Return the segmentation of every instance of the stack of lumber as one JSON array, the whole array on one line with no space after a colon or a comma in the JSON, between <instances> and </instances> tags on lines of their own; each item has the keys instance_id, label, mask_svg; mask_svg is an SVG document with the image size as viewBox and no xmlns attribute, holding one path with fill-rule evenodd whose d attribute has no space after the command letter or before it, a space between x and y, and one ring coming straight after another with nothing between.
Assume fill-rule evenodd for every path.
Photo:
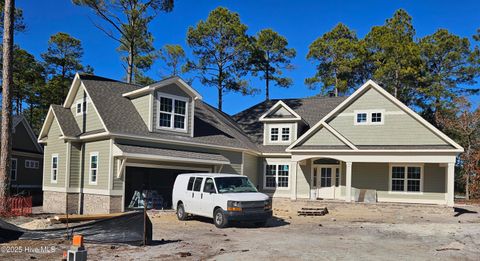
<instances>
[{"instance_id":1,"label":"stack of lumber","mask_svg":"<svg viewBox=\"0 0 480 261\"><path fill-rule=\"evenodd\" d=\"M74 214L68 215L67 219L67 215L61 215L55 216L51 218L46 219L51 223L66 223L68 219L68 223L69 222L79 222L96 220L110 218L120 216L126 213L113 213L111 214L98 214L82 215Z\"/></svg>"},{"instance_id":2,"label":"stack of lumber","mask_svg":"<svg viewBox=\"0 0 480 261\"><path fill-rule=\"evenodd\" d=\"M326 207L323 208L303 208L297 212L298 216L322 216L329 213Z\"/></svg>"}]
</instances>

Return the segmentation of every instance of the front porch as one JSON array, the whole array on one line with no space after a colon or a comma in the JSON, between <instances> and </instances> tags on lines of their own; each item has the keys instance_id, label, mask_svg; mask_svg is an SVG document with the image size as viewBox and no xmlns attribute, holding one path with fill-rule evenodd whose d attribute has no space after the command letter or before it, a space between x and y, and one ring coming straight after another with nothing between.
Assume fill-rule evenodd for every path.
<instances>
[{"instance_id":1,"label":"front porch","mask_svg":"<svg viewBox=\"0 0 480 261\"><path fill-rule=\"evenodd\" d=\"M454 192L454 169L455 157L450 155L434 155L423 154L414 155L402 154L389 155L385 153L381 155L366 154L358 155L293 155L291 165L291 180L290 199L317 199L340 200L347 202L387 202L433 204L453 206Z\"/></svg>"}]
</instances>

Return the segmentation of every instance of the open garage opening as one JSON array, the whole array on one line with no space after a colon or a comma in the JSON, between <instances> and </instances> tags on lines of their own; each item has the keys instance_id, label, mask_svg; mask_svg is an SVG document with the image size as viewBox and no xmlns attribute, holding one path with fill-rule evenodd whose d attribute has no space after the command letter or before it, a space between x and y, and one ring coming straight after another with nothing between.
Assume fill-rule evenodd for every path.
<instances>
[{"instance_id":1,"label":"open garage opening","mask_svg":"<svg viewBox=\"0 0 480 261\"><path fill-rule=\"evenodd\" d=\"M126 210L132 209L132 207L138 207L138 204L132 204L132 200L137 192L137 196L145 190L150 191L147 201L148 202L147 207L155 209L172 209L172 193L175 180L178 175L184 173L192 173L207 172L209 171L196 170L160 168L134 167L127 166L126 169L125 196L124 206Z\"/></svg>"}]
</instances>

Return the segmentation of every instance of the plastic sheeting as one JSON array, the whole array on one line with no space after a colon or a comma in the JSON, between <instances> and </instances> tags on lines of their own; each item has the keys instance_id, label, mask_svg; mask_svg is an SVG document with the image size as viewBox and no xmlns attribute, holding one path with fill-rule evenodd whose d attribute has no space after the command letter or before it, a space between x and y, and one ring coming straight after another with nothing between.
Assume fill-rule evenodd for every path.
<instances>
[{"instance_id":1,"label":"plastic sheeting","mask_svg":"<svg viewBox=\"0 0 480 261\"><path fill-rule=\"evenodd\" d=\"M135 245L142 245L144 237L144 212L130 212L123 215L106 219L94 221L74 226L68 227L68 235L70 239L73 234L79 234L84 236L84 241L90 243L115 243ZM7 242L13 240L31 240L54 239L66 238L67 234L67 228L62 228L35 230L30 230L21 228L0 219L0 242ZM147 244L152 243L152 224L147 214L146 231Z\"/></svg>"}]
</instances>

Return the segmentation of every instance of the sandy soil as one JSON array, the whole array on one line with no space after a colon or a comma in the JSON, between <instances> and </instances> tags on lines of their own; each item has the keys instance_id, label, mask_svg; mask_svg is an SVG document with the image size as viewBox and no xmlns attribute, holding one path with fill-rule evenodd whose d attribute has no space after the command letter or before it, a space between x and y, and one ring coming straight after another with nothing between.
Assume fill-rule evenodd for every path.
<instances>
[{"instance_id":1,"label":"sandy soil","mask_svg":"<svg viewBox=\"0 0 480 261\"><path fill-rule=\"evenodd\" d=\"M427 259L452 260L478 260L480 255L480 206L458 206L455 210L434 206L417 206L393 204L350 204L330 202L292 202L285 200L276 200L274 204L275 218L271 220L265 228L257 228L241 224L225 229L218 229L214 227L211 220L204 218L194 218L185 222L177 221L173 212L154 212L150 213L154 228L155 246L135 247L120 245L86 245L90 260L178 260L315 260L321 259L334 260L342 259L353 260L423 260ZM67 244L61 240L53 241L16 241L0 245L0 249L7 246L11 249L48 249L39 253L14 253L0 252L0 260L23 260L33 258L37 260L59 260L63 249L67 249ZM320 217L300 217L295 214L298 208L307 207L327 207L330 213Z\"/></svg>"}]
</instances>

